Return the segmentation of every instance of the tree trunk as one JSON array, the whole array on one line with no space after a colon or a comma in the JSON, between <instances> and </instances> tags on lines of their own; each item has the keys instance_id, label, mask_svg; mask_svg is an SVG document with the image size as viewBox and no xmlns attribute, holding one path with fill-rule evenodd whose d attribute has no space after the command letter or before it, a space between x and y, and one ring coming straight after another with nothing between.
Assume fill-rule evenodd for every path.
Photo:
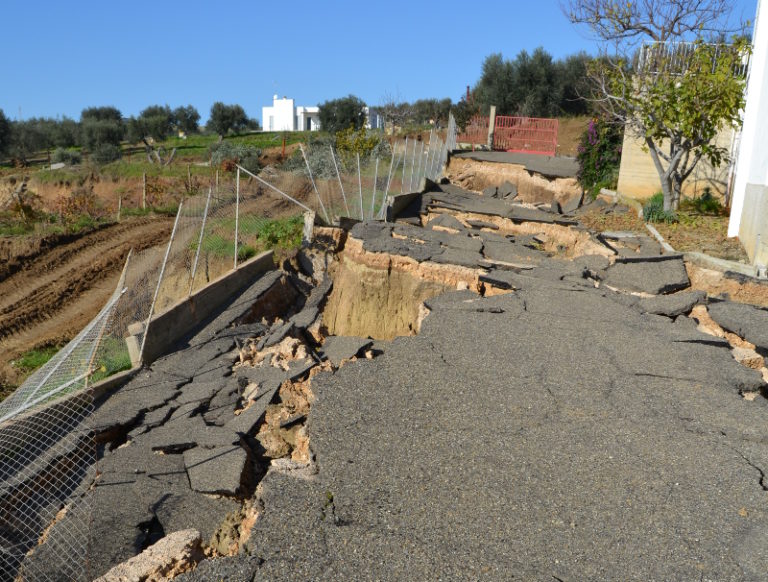
<instances>
[{"instance_id":1,"label":"tree trunk","mask_svg":"<svg viewBox=\"0 0 768 582\"><path fill-rule=\"evenodd\" d=\"M676 209L676 206L674 202L674 191L673 180L669 177L660 176L661 180L662 189L664 206L664 211L671 211Z\"/></svg>"},{"instance_id":2,"label":"tree trunk","mask_svg":"<svg viewBox=\"0 0 768 582\"><path fill-rule=\"evenodd\" d=\"M682 186L682 176L680 176L679 172L674 172L670 178L672 186L672 210L676 211L678 209L681 198Z\"/></svg>"}]
</instances>

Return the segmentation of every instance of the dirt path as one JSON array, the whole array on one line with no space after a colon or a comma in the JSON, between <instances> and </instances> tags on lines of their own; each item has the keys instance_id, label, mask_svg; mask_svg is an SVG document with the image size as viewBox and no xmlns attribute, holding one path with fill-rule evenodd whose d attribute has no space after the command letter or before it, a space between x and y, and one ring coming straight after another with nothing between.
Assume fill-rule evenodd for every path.
<instances>
[{"instance_id":1,"label":"dirt path","mask_svg":"<svg viewBox=\"0 0 768 582\"><path fill-rule=\"evenodd\" d=\"M72 241L41 252L16 272L0 282L0 382L18 382L18 374L10 365L10 361L25 351L36 347L66 341L76 334L98 311L113 291L128 252L132 247L137 251L166 242L172 226L172 220L167 218L139 218L95 231Z\"/></svg>"}]
</instances>

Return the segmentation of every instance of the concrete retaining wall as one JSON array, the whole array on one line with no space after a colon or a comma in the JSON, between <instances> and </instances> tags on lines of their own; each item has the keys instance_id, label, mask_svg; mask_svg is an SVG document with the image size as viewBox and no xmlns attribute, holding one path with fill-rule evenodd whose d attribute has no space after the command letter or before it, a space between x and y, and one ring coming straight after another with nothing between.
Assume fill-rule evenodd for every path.
<instances>
[{"instance_id":1,"label":"concrete retaining wall","mask_svg":"<svg viewBox=\"0 0 768 582\"><path fill-rule=\"evenodd\" d=\"M253 281L256 276L274 268L273 251L267 251L249 260L241 265L237 269L213 281L188 298L177 303L151 320L148 326L143 356L143 364L147 365L171 350L178 341L189 333L198 325L216 311L237 292Z\"/></svg>"}]
</instances>

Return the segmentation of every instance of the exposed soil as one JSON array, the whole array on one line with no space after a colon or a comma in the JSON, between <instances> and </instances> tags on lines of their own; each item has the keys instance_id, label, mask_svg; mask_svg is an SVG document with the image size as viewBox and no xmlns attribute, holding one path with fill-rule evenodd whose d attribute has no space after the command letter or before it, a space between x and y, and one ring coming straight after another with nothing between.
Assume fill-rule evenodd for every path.
<instances>
[{"instance_id":1,"label":"exposed soil","mask_svg":"<svg viewBox=\"0 0 768 582\"><path fill-rule=\"evenodd\" d=\"M0 281L0 384L17 384L21 377L10 362L24 352L37 347L64 343L78 333L98 312L113 291L128 252L132 247L137 251L167 242L172 226L172 219L144 217L121 222L51 246L43 245L33 239L27 240L31 251L13 273ZM20 246L16 240L14 247Z\"/></svg>"},{"instance_id":2,"label":"exposed soil","mask_svg":"<svg viewBox=\"0 0 768 582\"><path fill-rule=\"evenodd\" d=\"M722 259L747 262L748 258L742 245L737 237L727 238L728 216L712 216L683 212L679 212L680 221L674 224L658 223L653 225L662 236L677 252L699 252ZM579 215L579 220L587 227L597 231L630 231L647 234L644 222L634 211L623 213L606 213L603 208L596 207Z\"/></svg>"},{"instance_id":3,"label":"exposed soil","mask_svg":"<svg viewBox=\"0 0 768 582\"><path fill-rule=\"evenodd\" d=\"M465 288L477 290L479 286L478 271L464 267L426 262L419 262L409 257L364 251L361 241L350 237L333 274L334 286L323 315L323 323L330 335L347 335L387 340L402 335L414 335L419 332L420 312L423 301L450 289Z\"/></svg>"},{"instance_id":4,"label":"exposed soil","mask_svg":"<svg viewBox=\"0 0 768 582\"><path fill-rule=\"evenodd\" d=\"M620 213L606 212L604 208L595 206L584 212L579 214L578 219L582 224L588 228L598 232L613 231L629 231L644 235L649 234L642 219L638 217L636 212L630 210L626 212Z\"/></svg>"},{"instance_id":5,"label":"exposed soil","mask_svg":"<svg viewBox=\"0 0 768 582\"><path fill-rule=\"evenodd\" d=\"M686 262L686 267L691 283L691 288L695 290L702 290L713 296L726 296L733 301L768 307L768 281L760 281L739 276L735 274L725 274L719 271L704 268Z\"/></svg>"},{"instance_id":6,"label":"exposed soil","mask_svg":"<svg viewBox=\"0 0 768 582\"><path fill-rule=\"evenodd\" d=\"M737 237L728 238L727 232L729 216L717 216L697 215L679 212L678 214L680 219L679 223L654 225L659 232L672 247L681 252L700 252L711 256L728 260L748 262L748 257L740 241Z\"/></svg>"},{"instance_id":7,"label":"exposed soil","mask_svg":"<svg viewBox=\"0 0 768 582\"><path fill-rule=\"evenodd\" d=\"M502 164L490 162L483 162L470 159L453 157L450 161L446 174L451 182L471 191L480 192L490 186L497 186L508 180L518 188L518 195L515 199L516 202L531 203L549 203L554 199L562 203L576 196L580 196L582 190L576 178L559 178L551 179L527 170L524 166L515 164Z\"/></svg>"}]
</instances>

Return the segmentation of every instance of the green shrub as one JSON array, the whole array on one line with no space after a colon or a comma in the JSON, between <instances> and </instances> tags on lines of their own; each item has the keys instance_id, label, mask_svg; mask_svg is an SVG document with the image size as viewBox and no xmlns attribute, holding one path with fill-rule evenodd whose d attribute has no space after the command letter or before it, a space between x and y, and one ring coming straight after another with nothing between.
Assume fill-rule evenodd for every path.
<instances>
[{"instance_id":1,"label":"green shrub","mask_svg":"<svg viewBox=\"0 0 768 582\"><path fill-rule=\"evenodd\" d=\"M707 186L701 196L697 198L681 200L680 209L695 212L700 214L717 215L721 215L725 210L720 202L713 194L711 188Z\"/></svg>"},{"instance_id":2,"label":"green shrub","mask_svg":"<svg viewBox=\"0 0 768 582\"><path fill-rule=\"evenodd\" d=\"M94 161L100 164L106 164L114 161L120 158L121 155L119 147L109 143L101 143L94 148L91 155Z\"/></svg>"},{"instance_id":3,"label":"green shrub","mask_svg":"<svg viewBox=\"0 0 768 582\"><path fill-rule=\"evenodd\" d=\"M331 147L336 148L336 141L335 137L328 135L322 135L318 136L311 136L304 150L314 178L327 179L336 179L336 168L333 160L331 156ZM301 151L297 148L285 161L282 165L282 169L292 172L300 174L306 173L306 164ZM342 163L339 159L336 163Z\"/></svg>"},{"instance_id":4,"label":"green shrub","mask_svg":"<svg viewBox=\"0 0 768 582\"><path fill-rule=\"evenodd\" d=\"M663 193L657 192L643 205L643 217L646 222L655 223L663 222L666 223L678 222L677 214L673 211L668 211L664 210L664 202Z\"/></svg>"},{"instance_id":5,"label":"green shrub","mask_svg":"<svg viewBox=\"0 0 768 582\"><path fill-rule=\"evenodd\" d=\"M602 188L615 189L618 182L618 174L622 150L623 130L620 126L610 123L603 119L597 118L591 120L581 139L578 147L577 160L579 167L577 177L582 187L594 199Z\"/></svg>"},{"instance_id":6,"label":"green shrub","mask_svg":"<svg viewBox=\"0 0 768 582\"><path fill-rule=\"evenodd\" d=\"M302 214L289 218L267 220L260 226L257 232L258 242L263 248L270 249L278 248L287 249L300 247L301 243L304 223Z\"/></svg>"},{"instance_id":7,"label":"green shrub","mask_svg":"<svg viewBox=\"0 0 768 582\"><path fill-rule=\"evenodd\" d=\"M53 163L63 163L67 165L73 165L80 164L82 160L82 156L80 152L75 150L69 150L59 147L53 152L51 159Z\"/></svg>"},{"instance_id":8,"label":"green shrub","mask_svg":"<svg viewBox=\"0 0 768 582\"><path fill-rule=\"evenodd\" d=\"M97 226L97 220L91 216L86 214L79 216L67 226L72 233L77 233L86 230L91 230Z\"/></svg>"},{"instance_id":9,"label":"green shrub","mask_svg":"<svg viewBox=\"0 0 768 582\"><path fill-rule=\"evenodd\" d=\"M257 254L256 248L250 245L243 245L238 248L238 261L245 261L253 257Z\"/></svg>"},{"instance_id":10,"label":"green shrub","mask_svg":"<svg viewBox=\"0 0 768 582\"><path fill-rule=\"evenodd\" d=\"M209 148L209 152L212 166L220 166L227 170L233 170L236 164L255 174L259 172L261 168L261 163L259 159L262 153L260 149L240 143L229 141L222 141L212 144Z\"/></svg>"},{"instance_id":11,"label":"green shrub","mask_svg":"<svg viewBox=\"0 0 768 582\"><path fill-rule=\"evenodd\" d=\"M340 157L348 164L356 162L357 153L361 159L366 159L376 152L383 140L381 134L377 132L375 133L370 132L364 127L356 131L351 127L336 133L336 147Z\"/></svg>"}]
</instances>

